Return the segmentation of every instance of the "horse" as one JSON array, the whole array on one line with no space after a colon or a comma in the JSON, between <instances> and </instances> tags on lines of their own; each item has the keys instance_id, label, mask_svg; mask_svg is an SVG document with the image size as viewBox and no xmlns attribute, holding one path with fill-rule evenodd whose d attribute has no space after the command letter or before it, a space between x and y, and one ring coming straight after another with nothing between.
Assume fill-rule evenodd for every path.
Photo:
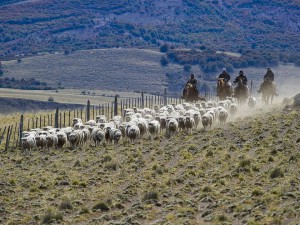
<instances>
[{"instance_id":1,"label":"horse","mask_svg":"<svg viewBox=\"0 0 300 225\"><path fill-rule=\"evenodd\" d=\"M272 104L273 99L276 94L276 87L274 83L270 80L269 79L265 79L261 85L262 99L265 104L268 105L270 100L270 104Z\"/></svg>"},{"instance_id":2,"label":"horse","mask_svg":"<svg viewBox=\"0 0 300 225\"><path fill-rule=\"evenodd\" d=\"M243 79L244 78L239 78L238 83L234 90L234 97L237 98L237 99L239 105L243 105L246 101L248 98L249 94L249 90L247 86L247 85L244 84Z\"/></svg>"},{"instance_id":3,"label":"horse","mask_svg":"<svg viewBox=\"0 0 300 225\"><path fill-rule=\"evenodd\" d=\"M205 98L201 97L199 97L196 89L192 84L188 83L187 85L186 83L185 89L186 87L186 92L184 97L186 102L192 102L200 100L205 101Z\"/></svg>"},{"instance_id":4,"label":"horse","mask_svg":"<svg viewBox=\"0 0 300 225\"><path fill-rule=\"evenodd\" d=\"M217 82L217 95L221 101L226 99L226 97L230 97L232 94L232 92L231 87L228 87L224 78L219 78Z\"/></svg>"}]
</instances>

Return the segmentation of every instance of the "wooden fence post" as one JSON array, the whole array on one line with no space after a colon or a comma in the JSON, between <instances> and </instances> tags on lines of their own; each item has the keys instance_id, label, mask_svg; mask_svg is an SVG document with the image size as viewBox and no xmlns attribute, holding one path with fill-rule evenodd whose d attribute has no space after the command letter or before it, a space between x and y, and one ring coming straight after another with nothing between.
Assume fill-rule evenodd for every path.
<instances>
[{"instance_id":1,"label":"wooden fence post","mask_svg":"<svg viewBox=\"0 0 300 225\"><path fill-rule=\"evenodd\" d=\"M55 116L54 127L57 128L59 127L58 120L58 110L59 112L58 106L55 113Z\"/></svg>"},{"instance_id":2,"label":"wooden fence post","mask_svg":"<svg viewBox=\"0 0 300 225\"><path fill-rule=\"evenodd\" d=\"M0 138L0 144L1 144L4 137L5 132L7 127L5 127Z\"/></svg>"},{"instance_id":3,"label":"wooden fence post","mask_svg":"<svg viewBox=\"0 0 300 225\"><path fill-rule=\"evenodd\" d=\"M117 94L115 95L114 108L114 116L117 116L118 114L118 101Z\"/></svg>"},{"instance_id":4,"label":"wooden fence post","mask_svg":"<svg viewBox=\"0 0 300 225\"><path fill-rule=\"evenodd\" d=\"M5 149L5 151L7 151L9 146L9 136L11 127L9 125L6 138Z\"/></svg>"},{"instance_id":5,"label":"wooden fence post","mask_svg":"<svg viewBox=\"0 0 300 225\"><path fill-rule=\"evenodd\" d=\"M93 105L93 110L92 108L93 116L92 118L95 119L95 105Z\"/></svg>"},{"instance_id":6,"label":"wooden fence post","mask_svg":"<svg viewBox=\"0 0 300 225\"><path fill-rule=\"evenodd\" d=\"M68 118L69 122L68 125L70 128L71 124L71 110L69 110Z\"/></svg>"},{"instance_id":7,"label":"wooden fence post","mask_svg":"<svg viewBox=\"0 0 300 225\"><path fill-rule=\"evenodd\" d=\"M19 141L18 139L19 143L19 146L21 146L21 141L23 130L24 115L22 114L21 113L19 128Z\"/></svg>"},{"instance_id":8,"label":"wooden fence post","mask_svg":"<svg viewBox=\"0 0 300 225\"><path fill-rule=\"evenodd\" d=\"M144 107L144 93L142 91L141 98L142 96L141 103L143 109Z\"/></svg>"},{"instance_id":9,"label":"wooden fence post","mask_svg":"<svg viewBox=\"0 0 300 225\"><path fill-rule=\"evenodd\" d=\"M62 113L60 111L60 119L59 128L62 128Z\"/></svg>"},{"instance_id":10,"label":"wooden fence post","mask_svg":"<svg viewBox=\"0 0 300 225\"><path fill-rule=\"evenodd\" d=\"M64 118L63 123L63 127L66 127L66 122L65 124L66 120L66 112L64 112Z\"/></svg>"},{"instance_id":11,"label":"wooden fence post","mask_svg":"<svg viewBox=\"0 0 300 225\"><path fill-rule=\"evenodd\" d=\"M165 87L164 92L164 106L168 105L167 104L167 90Z\"/></svg>"},{"instance_id":12,"label":"wooden fence post","mask_svg":"<svg viewBox=\"0 0 300 225\"><path fill-rule=\"evenodd\" d=\"M253 81L251 79L250 90L250 97L252 97L253 85Z\"/></svg>"}]
</instances>

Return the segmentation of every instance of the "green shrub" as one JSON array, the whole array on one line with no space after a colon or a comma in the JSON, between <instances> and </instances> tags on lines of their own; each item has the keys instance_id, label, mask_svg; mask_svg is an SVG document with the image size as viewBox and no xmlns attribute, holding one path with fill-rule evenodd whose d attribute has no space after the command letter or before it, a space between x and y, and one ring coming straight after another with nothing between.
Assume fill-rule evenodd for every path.
<instances>
[{"instance_id":1,"label":"green shrub","mask_svg":"<svg viewBox=\"0 0 300 225\"><path fill-rule=\"evenodd\" d=\"M63 217L61 213L56 212L52 209L48 209L42 219L42 224L47 224L59 221L62 221L63 219Z\"/></svg>"},{"instance_id":2,"label":"green shrub","mask_svg":"<svg viewBox=\"0 0 300 225\"><path fill-rule=\"evenodd\" d=\"M276 168L272 170L270 176L270 178L275 179L273 178L284 177L284 172L280 169L282 168Z\"/></svg>"},{"instance_id":3,"label":"green shrub","mask_svg":"<svg viewBox=\"0 0 300 225\"><path fill-rule=\"evenodd\" d=\"M158 193L154 191L150 192L148 192L144 194L143 200L145 201L150 200L158 200Z\"/></svg>"},{"instance_id":4,"label":"green shrub","mask_svg":"<svg viewBox=\"0 0 300 225\"><path fill-rule=\"evenodd\" d=\"M100 210L103 211L109 211L109 209L108 205L104 202L100 202L96 204L92 209L94 211Z\"/></svg>"}]
</instances>

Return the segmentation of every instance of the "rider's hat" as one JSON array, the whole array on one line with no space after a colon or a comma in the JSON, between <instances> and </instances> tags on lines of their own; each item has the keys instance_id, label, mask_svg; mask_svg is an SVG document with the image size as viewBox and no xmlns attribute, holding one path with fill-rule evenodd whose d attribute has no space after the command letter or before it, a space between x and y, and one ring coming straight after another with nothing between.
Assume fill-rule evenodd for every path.
<instances>
[{"instance_id":1,"label":"rider's hat","mask_svg":"<svg viewBox=\"0 0 300 225\"><path fill-rule=\"evenodd\" d=\"M226 72L227 72L225 67L224 69L223 67L223 71Z\"/></svg>"},{"instance_id":2,"label":"rider's hat","mask_svg":"<svg viewBox=\"0 0 300 225\"><path fill-rule=\"evenodd\" d=\"M194 74L191 74L191 78L194 78Z\"/></svg>"},{"instance_id":3,"label":"rider's hat","mask_svg":"<svg viewBox=\"0 0 300 225\"><path fill-rule=\"evenodd\" d=\"M238 72L240 73L238 74L243 75L243 71L242 70Z\"/></svg>"}]
</instances>

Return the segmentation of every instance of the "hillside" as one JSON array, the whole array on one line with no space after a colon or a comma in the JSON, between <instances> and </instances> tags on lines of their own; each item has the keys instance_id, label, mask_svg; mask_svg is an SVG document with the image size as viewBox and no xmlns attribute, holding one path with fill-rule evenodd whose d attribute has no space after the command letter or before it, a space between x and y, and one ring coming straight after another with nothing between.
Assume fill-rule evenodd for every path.
<instances>
[{"instance_id":1,"label":"hillside","mask_svg":"<svg viewBox=\"0 0 300 225\"><path fill-rule=\"evenodd\" d=\"M83 108L84 106L85 105L75 104L65 104L53 102L30 100L14 98L2 98L1 96L0 101L0 105L4 107L0 107L0 114L7 114L17 112L27 112L34 111L51 110L55 110L57 107L62 110L67 109L74 109Z\"/></svg>"},{"instance_id":2,"label":"hillside","mask_svg":"<svg viewBox=\"0 0 300 225\"><path fill-rule=\"evenodd\" d=\"M33 57L28 57L19 62L17 60L3 61L2 66L4 71L4 77L14 77L20 80L34 78L42 82L46 82L50 86L54 88L59 87L70 88L78 90L76 95L85 90L91 93L97 92L97 90L103 90L102 93L106 93L109 90L119 94L120 91L131 92L140 92L142 91L155 94L164 92L164 88L167 88L168 93L178 96L182 93L183 86L190 77L190 73L194 73L199 82L198 86L202 94L215 90L216 82L216 78L222 70L212 73L204 73L198 65L191 65L190 71L185 71L183 65L171 63L167 66L160 66L160 59L165 54L156 50L113 48L111 49L100 49L77 51L68 55L62 54L46 54ZM281 97L291 96L299 90L299 69L291 64L280 64L276 67L272 67L279 91ZM266 72L266 68L249 67L243 69L249 81L253 81L254 88L253 95L262 81L262 77ZM238 75L239 70L235 69L230 73L233 78ZM76 103L76 98L74 97L72 103ZM64 92L62 89L57 95ZM124 93L120 93L123 98Z\"/></svg>"},{"instance_id":3,"label":"hillside","mask_svg":"<svg viewBox=\"0 0 300 225\"><path fill-rule=\"evenodd\" d=\"M275 56L276 60L286 62L294 62L299 59L300 39L299 33L300 29L300 8L298 0L274 0L267 1L253 0L204 0L200 1L184 0L175 0L171 1L155 0L144 1L134 0L107 0L103 1L89 0L85 1L77 0L62 1L58 0L40 0L28 1L6 0L0 8L0 31L2 35L0 39L0 59L6 59L17 54L33 55L42 52L69 51L84 49L119 47L156 47L164 42L191 48L205 47L207 49L237 52L245 54L252 52L258 53L265 52Z\"/></svg>"},{"instance_id":4,"label":"hillside","mask_svg":"<svg viewBox=\"0 0 300 225\"><path fill-rule=\"evenodd\" d=\"M300 183L299 178L300 146L299 131L300 107L284 111L280 105L269 109L259 109L244 116L240 115L237 119L222 127L217 126L206 132L202 130L195 131L190 134L181 133L170 139L161 136L153 141L143 140L134 145L125 142L116 147L110 145L97 148L88 146L73 151L67 150L33 151L31 156L26 156L19 151L1 152L0 163L0 199L1 203L0 224L37 224L63 220L63 224L297 224L299 220Z\"/></svg>"}]
</instances>

